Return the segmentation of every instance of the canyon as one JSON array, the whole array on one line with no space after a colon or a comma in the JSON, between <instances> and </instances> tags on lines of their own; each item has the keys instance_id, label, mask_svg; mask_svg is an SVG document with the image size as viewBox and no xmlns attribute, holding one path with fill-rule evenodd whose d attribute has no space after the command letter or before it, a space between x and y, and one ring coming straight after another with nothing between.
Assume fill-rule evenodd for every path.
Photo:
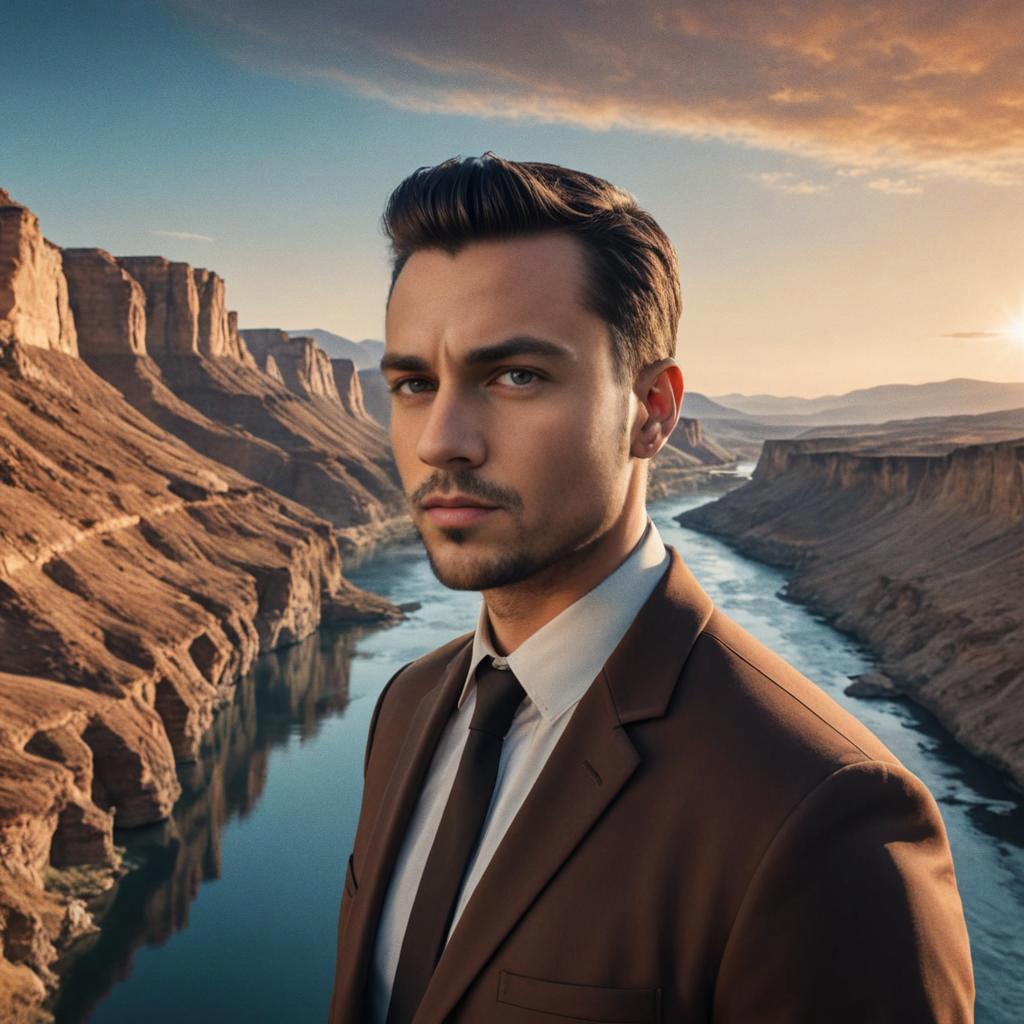
<instances>
[{"instance_id":1,"label":"canyon","mask_svg":"<svg viewBox=\"0 0 1024 1024\"><path fill-rule=\"evenodd\" d=\"M848 688L853 695L905 695L932 712L958 742L1005 774L1011 783L1024 792L1024 636L1021 595L1024 590L1024 408L975 417L951 417L948 425L902 421L838 434L766 441L751 481L710 503L677 516L680 524L717 535L750 556L791 570L783 593L821 613L832 625L858 638L878 659L880 671ZM978 443L966 440L978 434L994 439Z\"/></svg>"},{"instance_id":2,"label":"canyon","mask_svg":"<svg viewBox=\"0 0 1024 1024\"><path fill-rule=\"evenodd\" d=\"M344 551L403 520L401 494L383 429L362 412L354 368L338 367L343 389L334 386L334 369L299 341L274 352L278 373L265 373L241 336L218 274L158 257L116 258L101 249L61 249L43 237L35 214L0 191L0 951L0 1000L6 1021L45 1021L60 952L97 928L89 903L115 886L125 869L113 831L165 821L181 792L177 766L194 761L208 732L258 654L294 643L327 622L395 622L402 610L346 581L342 571Z\"/></svg>"}]
</instances>

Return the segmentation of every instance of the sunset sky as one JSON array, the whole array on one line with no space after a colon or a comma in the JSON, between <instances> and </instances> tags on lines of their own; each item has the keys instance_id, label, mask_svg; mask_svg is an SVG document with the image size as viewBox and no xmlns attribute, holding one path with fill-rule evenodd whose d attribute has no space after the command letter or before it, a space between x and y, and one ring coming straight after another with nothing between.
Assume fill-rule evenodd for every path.
<instances>
[{"instance_id":1,"label":"sunset sky","mask_svg":"<svg viewBox=\"0 0 1024 1024\"><path fill-rule=\"evenodd\" d=\"M352 338L381 337L388 271L379 217L389 191L415 167L490 149L511 159L551 161L591 171L627 189L658 219L680 252L684 306L677 350L688 388L714 395L733 391L812 396L885 383L916 383L959 377L1024 381L1024 5L1015 0L966 4L708 0L698 3L522 0L518 3L277 0L14 0L3 5L0 185L39 215L45 235L60 246L100 246L117 255L158 253L221 273L242 327L326 328Z\"/></svg>"}]
</instances>

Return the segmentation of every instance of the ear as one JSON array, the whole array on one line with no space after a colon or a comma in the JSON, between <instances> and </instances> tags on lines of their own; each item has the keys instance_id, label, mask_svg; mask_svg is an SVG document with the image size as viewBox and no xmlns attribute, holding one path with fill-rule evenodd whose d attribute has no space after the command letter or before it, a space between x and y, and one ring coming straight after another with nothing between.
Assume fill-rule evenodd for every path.
<instances>
[{"instance_id":1,"label":"ear","mask_svg":"<svg viewBox=\"0 0 1024 1024\"><path fill-rule=\"evenodd\" d=\"M684 380L681 368L675 359L666 358L644 368L637 379L635 389L639 402L640 417L635 427L630 454L638 458L652 458L664 445L676 427L680 413L684 391Z\"/></svg>"}]
</instances>

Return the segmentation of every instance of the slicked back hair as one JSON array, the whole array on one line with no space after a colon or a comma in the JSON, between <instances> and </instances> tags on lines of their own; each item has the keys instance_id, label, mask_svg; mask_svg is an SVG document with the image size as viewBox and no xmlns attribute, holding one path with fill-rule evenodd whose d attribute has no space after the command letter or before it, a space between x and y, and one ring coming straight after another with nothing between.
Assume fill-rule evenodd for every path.
<instances>
[{"instance_id":1,"label":"slicked back hair","mask_svg":"<svg viewBox=\"0 0 1024 1024\"><path fill-rule=\"evenodd\" d=\"M615 371L621 383L631 386L642 367L675 354L675 341L681 310L678 258L674 246L651 215L639 207L633 196L599 177L551 163L508 161L489 151L478 157L453 157L437 165L420 167L402 181L389 196L381 225L391 245L392 273L388 301L406 260L416 251L436 248L454 256L468 243L562 230L581 241L588 270L583 305L609 325Z\"/></svg>"}]
</instances>

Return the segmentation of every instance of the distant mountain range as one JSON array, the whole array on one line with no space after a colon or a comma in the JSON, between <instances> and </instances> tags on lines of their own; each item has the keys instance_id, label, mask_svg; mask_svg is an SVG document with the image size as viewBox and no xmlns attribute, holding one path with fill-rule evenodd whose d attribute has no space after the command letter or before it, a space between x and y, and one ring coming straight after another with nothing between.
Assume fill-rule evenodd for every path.
<instances>
[{"instance_id":1,"label":"distant mountain range","mask_svg":"<svg viewBox=\"0 0 1024 1024\"><path fill-rule=\"evenodd\" d=\"M1024 382L996 382L954 377L948 380L921 384L889 384L853 390L843 394L808 398L762 394L746 395L735 393L714 396L713 401L766 423L791 425L880 423L888 420L932 416L973 415L1024 407ZM694 409L693 414L708 418L733 416L737 413L699 412Z\"/></svg>"},{"instance_id":2,"label":"distant mountain range","mask_svg":"<svg viewBox=\"0 0 1024 1024\"><path fill-rule=\"evenodd\" d=\"M367 369L377 367L384 350L384 342L376 339L365 339L355 341L323 329L306 329L304 330L290 330L286 332L292 337L304 336L313 338L321 349L333 358L347 358L352 360L357 370Z\"/></svg>"}]
</instances>

